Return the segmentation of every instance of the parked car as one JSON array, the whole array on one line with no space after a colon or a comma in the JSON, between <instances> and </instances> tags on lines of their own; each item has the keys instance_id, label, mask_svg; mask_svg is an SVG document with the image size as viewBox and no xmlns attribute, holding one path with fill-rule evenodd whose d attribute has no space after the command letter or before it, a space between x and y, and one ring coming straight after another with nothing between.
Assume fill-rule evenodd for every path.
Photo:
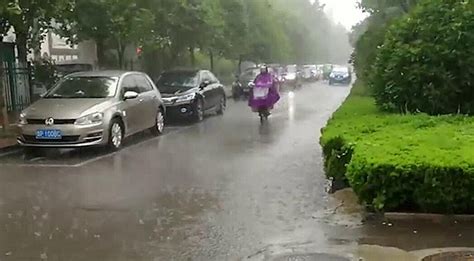
<instances>
[{"instance_id":1,"label":"parked car","mask_svg":"<svg viewBox=\"0 0 474 261\"><path fill-rule=\"evenodd\" d=\"M329 76L329 85L338 84L344 84L349 85L352 81L351 73L348 67L334 67L332 71Z\"/></svg>"},{"instance_id":2,"label":"parked car","mask_svg":"<svg viewBox=\"0 0 474 261\"><path fill-rule=\"evenodd\" d=\"M249 84L252 83L260 72L260 68L256 67L252 67L254 68L249 68L245 70L242 74L238 76L232 87L232 94L234 99L238 99L242 97L248 97L251 88Z\"/></svg>"},{"instance_id":3,"label":"parked car","mask_svg":"<svg viewBox=\"0 0 474 261\"><path fill-rule=\"evenodd\" d=\"M285 82L285 84L295 87L296 87L300 85L300 73L297 65L288 65L284 74Z\"/></svg>"},{"instance_id":4,"label":"parked car","mask_svg":"<svg viewBox=\"0 0 474 261\"><path fill-rule=\"evenodd\" d=\"M302 76L305 81L315 81L320 80L321 74L318 70L316 65L304 65L303 68Z\"/></svg>"},{"instance_id":5,"label":"parked car","mask_svg":"<svg viewBox=\"0 0 474 261\"><path fill-rule=\"evenodd\" d=\"M158 88L162 94L164 103L167 109L167 119L173 119L184 118L196 121L202 121L206 112L215 112L219 114L223 114L226 108L226 97L223 85L219 81L212 73L206 70L193 70L182 69L178 70L173 70L162 73L156 82Z\"/></svg>"},{"instance_id":6,"label":"parked car","mask_svg":"<svg viewBox=\"0 0 474 261\"><path fill-rule=\"evenodd\" d=\"M165 110L160 93L152 81L146 74L138 72L106 71L97 72L86 72L71 74L62 79L40 99L22 112L18 124L20 133L17 140L20 145L27 147L33 147L74 148L92 146L107 146L113 150L117 150L122 146L124 138L134 134L148 129L158 136L164 129L164 116Z\"/></svg>"},{"instance_id":7,"label":"parked car","mask_svg":"<svg viewBox=\"0 0 474 261\"><path fill-rule=\"evenodd\" d=\"M283 67L276 67L273 72L275 75L279 84L279 87L283 86L285 84L286 80L284 76L285 74L285 68Z\"/></svg>"}]
</instances>

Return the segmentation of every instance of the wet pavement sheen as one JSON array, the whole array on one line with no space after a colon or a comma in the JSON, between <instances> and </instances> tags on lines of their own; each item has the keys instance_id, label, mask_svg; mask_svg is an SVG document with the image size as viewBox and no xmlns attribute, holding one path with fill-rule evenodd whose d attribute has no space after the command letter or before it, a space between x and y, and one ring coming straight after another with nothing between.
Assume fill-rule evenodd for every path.
<instances>
[{"instance_id":1,"label":"wet pavement sheen","mask_svg":"<svg viewBox=\"0 0 474 261\"><path fill-rule=\"evenodd\" d=\"M142 136L121 151L113 154L106 154L88 150L55 154L34 160L25 160L18 154L0 157L0 260L255 260L313 260L309 259L291 259L288 254L304 251L308 253L321 253L318 260L342 260L353 255L358 244L378 244L416 250L410 242L416 241L422 232L431 233L436 241L423 241L424 248L441 246L439 231L446 231L450 237L458 236L458 229L462 229L466 238L463 246L468 246L473 240L472 226L468 224L446 230L446 224L435 224L433 230L419 228L420 234L413 235L413 223L389 227L378 221L363 222L360 213L338 213L337 208L331 207L322 166L321 150L318 144L320 130L332 113L348 95L349 87L330 87L323 83L315 83L293 93L285 93L267 124L261 125L256 114L251 113L244 102L230 102L225 116L211 116L201 123L170 128L165 136L158 138Z\"/></svg>"}]
</instances>

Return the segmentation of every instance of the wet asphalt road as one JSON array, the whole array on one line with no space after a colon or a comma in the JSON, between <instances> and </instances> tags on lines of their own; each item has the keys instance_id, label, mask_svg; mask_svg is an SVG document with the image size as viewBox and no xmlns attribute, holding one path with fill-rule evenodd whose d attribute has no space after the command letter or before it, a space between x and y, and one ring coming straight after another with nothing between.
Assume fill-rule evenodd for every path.
<instances>
[{"instance_id":1,"label":"wet asphalt road","mask_svg":"<svg viewBox=\"0 0 474 261\"><path fill-rule=\"evenodd\" d=\"M418 249L412 242L418 242L424 228L416 236L412 232L417 223L387 225L377 221L362 223L359 212L338 214L326 192L327 183L322 169L321 152L318 142L320 129L350 91L348 87L330 87L323 83L315 83L293 93L284 93L268 124L260 125L257 115L250 112L245 102L230 102L225 116L211 116L202 123L169 127L165 136L157 138L141 135L133 139L125 149L113 154L92 151L50 152L44 157L28 160L23 159L20 153L0 157L0 260L264 260L299 250L314 253L335 253L350 256L358 244L380 244L412 250ZM468 224L453 226L438 223L424 229L434 237L434 241L424 241L422 248L443 246L446 237L453 246L469 246L474 239L472 226ZM320 255L316 260L339 260ZM464 232L464 239L456 241L460 230Z\"/></svg>"}]
</instances>

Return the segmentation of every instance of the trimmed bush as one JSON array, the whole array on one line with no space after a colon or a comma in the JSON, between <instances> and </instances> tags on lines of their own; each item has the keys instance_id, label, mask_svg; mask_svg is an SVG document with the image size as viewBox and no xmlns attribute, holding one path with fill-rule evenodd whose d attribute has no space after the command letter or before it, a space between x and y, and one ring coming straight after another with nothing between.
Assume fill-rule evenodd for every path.
<instances>
[{"instance_id":1,"label":"trimmed bush","mask_svg":"<svg viewBox=\"0 0 474 261\"><path fill-rule=\"evenodd\" d=\"M328 140L323 149L324 161L324 165L327 176L329 178L333 181L333 185L334 189L339 189L350 186L345 175L347 168L347 166L351 160L353 151L352 148L342 137L338 136Z\"/></svg>"},{"instance_id":2,"label":"trimmed bush","mask_svg":"<svg viewBox=\"0 0 474 261\"><path fill-rule=\"evenodd\" d=\"M438 213L474 213L474 118L463 116L429 116L425 114L407 115L389 114L378 111L373 98L351 95L338 111L333 116L324 130L321 141L325 155L328 176L337 178L343 175L362 201L377 211L414 211ZM340 157L345 150L340 148L350 148L350 153L345 157Z\"/></svg>"},{"instance_id":3,"label":"trimmed bush","mask_svg":"<svg viewBox=\"0 0 474 261\"><path fill-rule=\"evenodd\" d=\"M405 113L410 112L424 112L432 115L445 114L474 114L474 50L471 45L474 41L474 4L468 1L448 0L424 0L411 13L393 24L385 35L385 43L380 47L369 79L377 104L381 109Z\"/></svg>"}]
</instances>

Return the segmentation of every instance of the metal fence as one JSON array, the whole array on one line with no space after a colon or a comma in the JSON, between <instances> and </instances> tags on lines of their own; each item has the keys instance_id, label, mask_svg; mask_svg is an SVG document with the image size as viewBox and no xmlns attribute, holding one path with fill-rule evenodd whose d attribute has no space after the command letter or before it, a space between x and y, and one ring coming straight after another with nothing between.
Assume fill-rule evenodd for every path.
<instances>
[{"instance_id":1,"label":"metal fence","mask_svg":"<svg viewBox=\"0 0 474 261\"><path fill-rule=\"evenodd\" d=\"M4 102L9 112L14 111L20 111L27 107L31 103L30 80L30 69L26 66L20 66L11 63L3 62L0 66L0 86L2 90Z\"/></svg>"}]
</instances>

